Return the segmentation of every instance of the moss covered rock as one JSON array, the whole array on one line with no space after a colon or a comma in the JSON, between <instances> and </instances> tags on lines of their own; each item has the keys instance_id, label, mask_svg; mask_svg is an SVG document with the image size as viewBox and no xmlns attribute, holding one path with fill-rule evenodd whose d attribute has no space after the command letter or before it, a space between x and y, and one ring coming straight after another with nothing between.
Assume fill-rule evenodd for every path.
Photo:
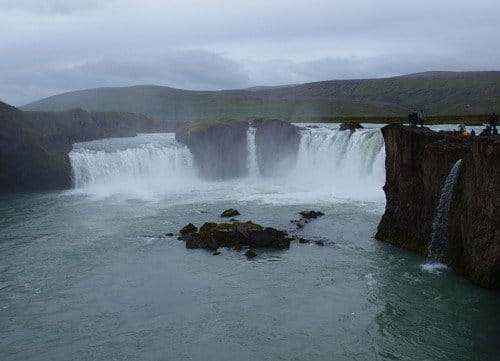
<instances>
[{"instance_id":1,"label":"moss covered rock","mask_svg":"<svg viewBox=\"0 0 500 361\"><path fill-rule=\"evenodd\" d=\"M249 222L221 223L208 222L202 225L197 233L192 233L183 238L186 242L186 248L202 248L212 250L216 250L221 247L241 248L243 246L261 248L288 249L290 245L290 239L285 232L270 227L266 227L247 221Z\"/></svg>"}]
</instances>

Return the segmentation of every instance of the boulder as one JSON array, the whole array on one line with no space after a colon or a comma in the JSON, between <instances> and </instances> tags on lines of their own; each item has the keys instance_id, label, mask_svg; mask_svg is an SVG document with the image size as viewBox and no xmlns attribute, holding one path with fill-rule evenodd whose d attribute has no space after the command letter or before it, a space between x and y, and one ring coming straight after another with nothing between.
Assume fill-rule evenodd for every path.
<instances>
[{"instance_id":1,"label":"boulder","mask_svg":"<svg viewBox=\"0 0 500 361\"><path fill-rule=\"evenodd\" d=\"M184 236L188 234L197 232L198 228L191 223L182 228L179 232L182 235L180 236Z\"/></svg>"},{"instance_id":2,"label":"boulder","mask_svg":"<svg viewBox=\"0 0 500 361\"><path fill-rule=\"evenodd\" d=\"M182 237L186 242L186 248L202 248L214 251L221 247L230 247L236 249L241 249L245 246L260 248L284 249L289 248L291 239L285 232L269 227L262 227L249 221L244 223L239 222L231 223L221 223L207 222L201 227L198 232L192 232Z\"/></svg>"},{"instance_id":3,"label":"boulder","mask_svg":"<svg viewBox=\"0 0 500 361\"><path fill-rule=\"evenodd\" d=\"M298 213L305 219L314 219L324 215L324 213L317 211L312 210L310 211L303 211Z\"/></svg>"},{"instance_id":4,"label":"boulder","mask_svg":"<svg viewBox=\"0 0 500 361\"><path fill-rule=\"evenodd\" d=\"M221 212L223 213L219 216L221 217L225 217L229 218L230 217L234 217L240 215L239 211L235 209L231 208Z\"/></svg>"},{"instance_id":5,"label":"boulder","mask_svg":"<svg viewBox=\"0 0 500 361\"><path fill-rule=\"evenodd\" d=\"M342 131L347 130L351 130L349 131L353 132L357 129L362 129L363 127L360 123L354 122L348 122L344 123L341 123L340 126L340 130Z\"/></svg>"},{"instance_id":6,"label":"boulder","mask_svg":"<svg viewBox=\"0 0 500 361\"><path fill-rule=\"evenodd\" d=\"M245 256L250 259L255 258L257 256L257 252L256 254L253 250L248 250L245 252Z\"/></svg>"}]
</instances>

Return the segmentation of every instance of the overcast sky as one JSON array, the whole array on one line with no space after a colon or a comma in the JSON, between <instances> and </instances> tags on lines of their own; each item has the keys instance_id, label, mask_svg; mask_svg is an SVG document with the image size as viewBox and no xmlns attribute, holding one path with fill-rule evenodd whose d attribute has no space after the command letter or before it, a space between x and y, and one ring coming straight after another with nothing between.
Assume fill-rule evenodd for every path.
<instances>
[{"instance_id":1,"label":"overcast sky","mask_svg":"<svg viewBox=\"0 0 500 361\"><path fill-rule=\"evenodd\" d=\"M500 70L500 0L306 0L78 0L0 0L0 100L17 105L66 91L96 87L153 84L189 89L215 89L238 88L260 85L274 85L334 79L381 77L431 70Z\"/></svg>"}]
</instances>

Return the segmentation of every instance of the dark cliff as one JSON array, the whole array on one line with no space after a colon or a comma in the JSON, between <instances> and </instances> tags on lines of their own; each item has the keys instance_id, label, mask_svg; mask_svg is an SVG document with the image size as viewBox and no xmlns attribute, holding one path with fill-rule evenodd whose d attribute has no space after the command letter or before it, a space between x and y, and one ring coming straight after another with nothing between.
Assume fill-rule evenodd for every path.
<instances>
[{"instance_id":1,"label":"dark cliff","mask_svg":"<svg viewBox=\"0 0 500 361\"><path fill-rule=\"evenodd\" d=\"M248 173L247 164L247 135L248 123L241 121L221 121L217 122L209 122L195 123L184 127L176 133L176 140L177 140L187 145L193 155L193 159L198 172L203 177L209 179L226 179L244 176Z\"/></svg>"},{"instance_id":2,"label":"dark cliff","mask_svg":"<svg viewBox=\"0 0 500 361\"><path fill-rule=\"evenodd\" d=\"M389 125L382 129L386 147L386 183L384 187L387 201L386 210L379 225L376 238L401 247L427 254L432 232L432 223L444 183L454 164L461 158L462 162L453 191L447 230L448 237L444 246L444 257L443 261L475 283L485 287L500 288L500 224L499 220L500 180L500 143L497 137L479 137L473 138L458 136L445 132L434 132L426 128L411 128L398 125Z\"/></svg>"},{"instance_id":3,"label":"dark cliff","mask_svg":"<svg viewBox=\"0 0 500 361\"><path fill-rule=\"evenodd\" d=\"M288 122L282 120L273 119L269 120L254 120L252 123L256 130L255 137L257 157L260 173L265 176L270 176L278 174L291 169L295 163L300 142L299 128Z\"/></svg>"},{"instance_id":4,"label":"dark cliff","mask_svg":"<svg viewBox=\"0 0 500 361\"><path fill-rule=\"evenodd\" d=\"M64 112L25 112L4 103L0 102L0 192L19 191L65 188L71 186L71 170L68 154L71 150L73 143L109 137L135 136L138 132L167 131L173 131L179 124L165 122L130 113L90 113L78 108Z\"/></svg>"}]
</instances>

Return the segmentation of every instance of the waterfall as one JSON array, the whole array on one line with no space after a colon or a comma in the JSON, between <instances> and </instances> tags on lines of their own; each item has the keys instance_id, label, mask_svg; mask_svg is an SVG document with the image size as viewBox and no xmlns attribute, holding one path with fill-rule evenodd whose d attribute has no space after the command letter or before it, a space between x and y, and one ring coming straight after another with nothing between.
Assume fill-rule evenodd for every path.
<instances>
[{"instance_id":1,"label":"waterfall","mask_svg":"<svg viewBox=\"0 0 500 361\"><path fill-rule=\"evenodd\" d=\"M247 131L247 164L248 172L249 176L253 178L258 177L259 173L259 169L258 165L256 147L255 136L256 128L249 127Z\"/></svg>"},{"instance_id":2,"label":"waterfall","mask_svg":"<svg viewBox=\"0 0 500 361\"><path fill-rule=\"evenodd\" d=\"M290 177L296 182L308 184L312 187L328 187L332 193L342 197L354 195L367 198L376 197L383 197L382 188L385 181L385 150L383 138L380 129L375 128L358 130L352 133L348 131L342 131L325 127L302 130L296 167Z\"/></svg>"},{"instance_id":3,"label":"waterfall","mask_svg":"<svg viewBox=\"0 0 500 361\"><path fill-rule=\"evenodd\" d=\"M448 175L442 188L441 195L435 213L432 225L431 241L429 245L429 251L428 249L429 256L439 261L443 261L446 243L448 236L448 222L450 207L453 195L453 190L462 160L458 160L454 165Z\"/></svg>"},{"instance_id":4,"label":"waterfall","mask_svg":"<svg viewBox=\"0 0 500 361\"><path fill-rule=\"evenodd\" d=\"M124 190L128 188L139 188L172 187L179 186L193 177L192 160L192 155L187 147L175 141L175 134L160 134L142 135L132 138L115 138L75 144L69 156L72 169L73 181L75 188L83 188L99 186Z\"/></svg>"},{"instance_id":5,"label":"waterfall","mask_svg":"<svg viewBox=\"0 0 500 361\"><path fill-rule=\"evenodd\" d=\"M85 192L106 196L116 194L150 195L192 193L209 191L216 188L227 193L233 190L241 195L246 192L263 192L271 194L293 195L294 199L314 199L349 198L363 200L383 200L382 186L385 179L385 152L383 138L379 128L368 128L352 132L339 130L337 125L329 124L322 124L315 127L301 127L299 148L295 163L291 164L286 171L275 177L261 177L259 170L255 137L255 128L249 127L246 138L248 154L246 161L249 176L230 182L215 182L199 179L194 168L192 154L186 146L176 141L174 133L156 134L141 134L135 137L103 139L96 141L75 144L69 155L72 168L74 187Z\"/></svg>"}]
</instances>

